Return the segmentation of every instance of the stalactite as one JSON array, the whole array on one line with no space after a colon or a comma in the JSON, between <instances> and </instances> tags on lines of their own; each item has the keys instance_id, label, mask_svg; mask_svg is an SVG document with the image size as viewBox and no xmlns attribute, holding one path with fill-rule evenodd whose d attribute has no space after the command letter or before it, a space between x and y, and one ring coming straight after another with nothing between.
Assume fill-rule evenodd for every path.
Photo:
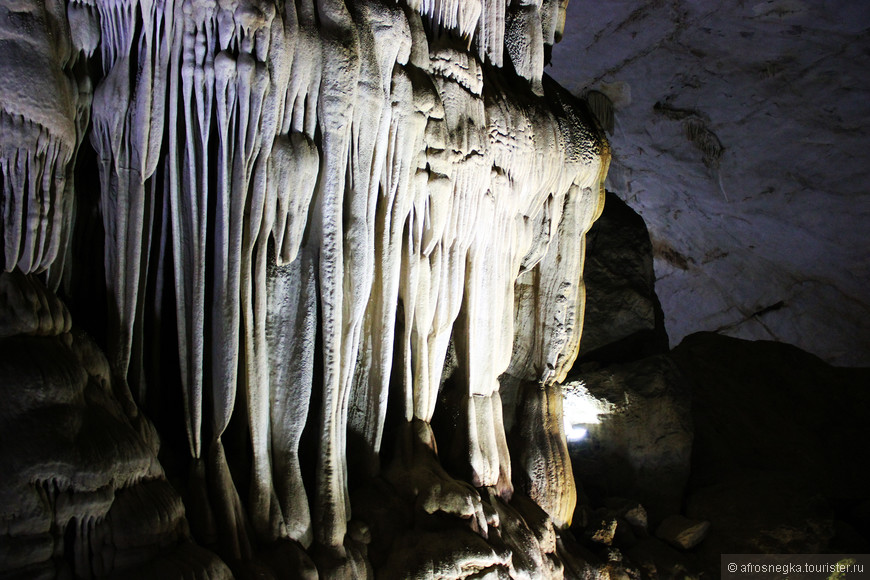
<instances>
[{"instance_id":1,"label":"stalactite","mask_svg":"<svg viewBox=\"0 0 870 580\"><path fill-rule=\"evenodd\" d=\"M533 90L538 94L542 94L540 83L543 72L544 58L544 39L539 2L519 2L510 4L506 18L505 48L516 71L520 76L530 81Z\"/></svg>"},{"instance_id":2,"label":"stalactite","mask_svg":"<svg viewBox=\"0 0 870 580\"><path fill-rule=\"evenodd\" d=\"M166 83L171 46L171 25L165 21L164 2L115 2L108 0L97 3L102 29L102 58L106 76L95 90L92 141L100 163L101 207L108 242L105 258L106 281L112 303L109 310L110 358L116 377L138 383L138 368L128 375L132 346L141 342L141 321L137 322L147 269L147 251L150 234L146 227L152 220L153 207L148 180L153 176L160 158L163 135ZM141 22L142 35L137 39L134 32Z\"/></svg>"},{"instance_id":3,"label":"stalactite","mask_svg":"<svg viewBox=\"0 0 870 580\"><path fill-rule=\"evenodd\" d=\"M4 7L1 12L0 37L5 48L0 68L0 91L3 95L0 112L0 204L0 235L3 239L2 267L5 272L16 268L25 273L46 271L66 251L71 217L70 206L73 194L68 167L74 159L81 135L76 132L87 119L79 105L89 105L88 84L71 72L80 57L72 43L63 6L54 3Z\"/></svg>"}]
</instances>

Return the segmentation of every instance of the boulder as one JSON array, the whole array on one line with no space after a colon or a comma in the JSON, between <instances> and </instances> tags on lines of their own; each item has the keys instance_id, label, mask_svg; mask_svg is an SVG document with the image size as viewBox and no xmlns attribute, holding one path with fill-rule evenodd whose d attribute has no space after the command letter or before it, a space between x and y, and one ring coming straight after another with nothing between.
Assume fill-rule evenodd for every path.
<instances>
[{"instance_id":1,"label":"boulder","mask_svg":"<svg viewBox=\"0 0 870 580\"><path fill-rule=\"evenodd\" d=\"M764 341L746 341L709 333L698 333L685 339L672 353L673 359L692 385L692 413L696 429L692 480L695 488L721 482L748 471L781 472L806 482L828 497L852 498L856 503L869 497L867 482L870 475L870 452L866 445L866 418L870 412L870 369L837 368L791 345Z\"/></svg>"},{"instance_id":2,"label":"boulder","mask_svg":"<svg viewBox=\"0 0 870 580\"><path fill-rule=\"evenodd\" d=\"M647 529L647 516L645 508L637 502L623 498L606 498L603 507L598 508L591 512L587 511L584 525L585 531L584 537L593 542L622 549L626 549L632 547L641 539L648 537L649 533Z\"/></svg>"},{"instance_id":3,"label":"boulder","mask_svg":"<svg viewBox=\"0 0 870 580\"><path fill-rule=\"evenodd\" d=\"M656 536L675 547L682 549L689 549L695 547L706 538L710 525L709 521L689 519L681 515L671 515L664 519L658 527L656 531Z\"/></svg>"},{"instance_id":4,"label":"boulder","mask_svg":"<svg viewBox=\"0 0 870 580\"><path fill-rule=\"evenodd\" d=\"M643 505L636 501L624 498L614 497L604 499L604 506L623 519L634 528L643 533L647 532L648 522L648 515L646 510Z\"/></svg>"},{"instance_id":5,"label":"boulder","mask_svg":"<svg viewBox=\"0 0 870 580\"><path fill-rule=\"evenodd\" d=\"M605 400L612 405L612 412L598 417L599 423L585 424L586 436L569 444L575 471L593 505L600 505L606 497L616 495L635 498L645 506L653 521L680 510L683 493L688 476L692 442L692 429L688 386L676 366L667 355L659 355L628 363L611 365L605 368L585 367L566 385L567 389L585 389L596 398Z\"/></svg>"},{"instance_id":6,"label":"boulder","mask_svg":"<svg viewBox=\"0 0 870 580\"><path fill-rule=\"evenodd\" d=\"M612 544L618 528L618 522L616 518L610 517L598 518L592 522L595 524L589 527L590 539L595 542L608 546Z\"/></svg>"}]
</instances>

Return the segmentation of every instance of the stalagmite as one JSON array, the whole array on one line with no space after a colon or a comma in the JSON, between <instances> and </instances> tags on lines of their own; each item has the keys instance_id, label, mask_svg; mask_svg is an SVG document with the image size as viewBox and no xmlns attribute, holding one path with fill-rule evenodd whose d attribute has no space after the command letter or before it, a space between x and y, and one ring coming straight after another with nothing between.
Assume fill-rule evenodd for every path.
<instances>
[{"instance_id":1,"label":"stalagmite","mask_svg":"<svg viewBox=\"0 0 870 580\"><path fill-rule=\"evenodd\" d=\"M237 575L288 568L291 578L318 571L322 578L361 578L409 566L417 577L459 577L487 570L520 578L560 576L562 568L555 537L570 522L576 496L562 428L559 386L577 355L583 310L583 239L600 210L609 150L584 107L543 75L545 48L560 37L566 3L426 0L403 2L320 0L297 1L101 0L94 4L49 2L41 18L63 34L34 39L39 57L27 66L52 73L30 87L57 98L31 104L11 82L2 81L0 157L5 275L0 281L0 338L32 333L68 336L71 316L52 290L79 265L66 241L78 222L71 191L78 147L94 148L104 237L108 370L101 371L140 440L143 466L112 486L102 505L56 522L76 540L75 573L110 574L140 562L114 548L152 554L151 570L220 578L227 563ZM354 495L376 481L419 518L446 518L467 544L433 543L424 554L408 553L399 541L391 553L367 530L382 529ZM139 412L153 416L183 505L157 462L155 429ZM32 76L4 57L6 77ZM18 50L28 44L11 28L4 33ZM413 524L408 539L433 534ZM207 551L191 545L184 522ZM46 271L49 288L29 275ZM39 14L42 2L24 2ZM148 552L156 543L173 549Z\"/></svg>"}]
</instances>

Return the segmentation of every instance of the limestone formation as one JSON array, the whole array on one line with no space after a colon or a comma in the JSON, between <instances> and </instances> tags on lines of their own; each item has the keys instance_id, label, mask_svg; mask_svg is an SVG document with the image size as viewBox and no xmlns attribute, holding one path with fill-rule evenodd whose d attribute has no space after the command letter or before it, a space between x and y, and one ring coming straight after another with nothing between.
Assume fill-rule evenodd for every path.
<instances>
[{"instance_id":1,"label":"limestone formation","mask_svg":"<svg viewBox=\"0 0 870 580\"><path fill-rule=\"evenodd\" d=\"M542 74L546 48L562 36L566 2L265 0L9 0L0 4L0 191L2 384L15 404L3 418L1 519L11 542L0 560L0 572L12 574L130 574L212 578L258 574L362 579L376 574L369 547L383 575L400 568L415 577L460 577L490 573L516 577L561 577L565 552L558 533L569 524L577 497L561 420L561 383L577 356L584 308L584 235L601 210L610 149L586 107ZM380 481L411 512L410 531L379 554L369 523L355 517L350 488ZM23 421L38 453L25 457L9 439ZM440 450L432 425L435 414L448 418L451 446ZM81 280L90 262L102 263L103 280ZM106 354L75 327L91 327Z\"/></svg>"},{"instance_id":2,"label":"limestone formation","mask_svg":"<svg viewBox=\"0 0 870 580\"><path fill-rule=\"evenodd\" d=\"M29 321L22 315L14 329L4 325L0 334L0 393L5 401L0 420L0 502L4 535L0 555L0 575L14 578L103 577L118 569L138 568L144 578L158 576L161 570L197 578L231 578L229 569L214 554L191 543L180 498L169 483L157 458L157 433L119 391L105 356L87 335L72 331L62 317L54 316L55 326L22 324ZM0 285L8 296L16 294L32 299L30 312L45 317L44 303L52 300L59 306L58 312L67 310L32 276L17 272L0 274Z\"/></svg>"}]
</instances>

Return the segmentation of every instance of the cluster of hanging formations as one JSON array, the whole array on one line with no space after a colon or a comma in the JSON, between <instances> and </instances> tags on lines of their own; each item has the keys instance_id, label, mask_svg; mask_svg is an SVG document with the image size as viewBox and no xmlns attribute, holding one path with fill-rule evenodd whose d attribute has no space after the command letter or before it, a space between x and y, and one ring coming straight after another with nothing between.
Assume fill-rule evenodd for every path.
<instances>
[{"instance_id":1,"label":"cluster of hanging formations","mask_svg":"<svg viewBox=\"0 0 870 580\"><path fill-rule=\"evenodd\" d=\"M290 569L263 563L265 546L298 551L294 577L316 570L324 578L361 578L400 571L412 577L462 577L494 569L516 577L562 576L558 530L570 523L576 496L562 428L560 383L576 357L582 325L584 235L600 211L610 150L584 106L542 74L546 49L561 37L566 0L399 0L184 0L33 2L6 9L0 70L0 160L4 283L40 304L68 298L77 325L74 281L96 251L105 277L106 358L79 333L72 348L82 365L119 401L118 421L128 421L145 443L136 458L98 485L114 498L167 479L159 494L175 543L191 538L221 557L203 556L204 550L173 566L212 578L246 569ZM101 575L137 563L136 557L108 559L111 498L94 513L46 509L54 530L84 553L70 564L77 575ZM403 548L351 493L376 481L417 514L403 524L406 538L440 537L425 550ZM49 460L14 481L43 487L46 499L84 491L73 476L53 475ZM103 237L93 248L74 243L86 215L99 211ZM433 531L426 518L444 518L469 534L456 547ZM157 435L146 418L163 414L179 424L160 433L164 456L185 458L159 467ZM3 492L4 518L25 521L10 499L16 493L11 482ZM63 336L71 330L65 305L59 323L43 334ZM99 194L75 190L83 183L99 184Z\"/></svg>"}]
</instances>

